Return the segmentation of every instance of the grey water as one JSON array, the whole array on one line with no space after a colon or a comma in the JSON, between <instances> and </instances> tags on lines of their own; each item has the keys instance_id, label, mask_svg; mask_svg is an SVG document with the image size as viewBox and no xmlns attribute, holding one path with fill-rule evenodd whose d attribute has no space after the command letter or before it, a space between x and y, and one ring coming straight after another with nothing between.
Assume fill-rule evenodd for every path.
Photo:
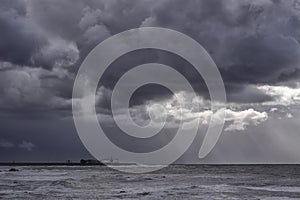
<instances>
[{"instance_id":1,"label":"grey water","mask_svg":"<svg viewBox=\"0 0 300 200\"><path fill-rule=\"evenodd\" d=\"M193 165L189 166L179 165L173 165L161 170L146 174L133 174L123 173L109 168L105 166L29 166L15 167L20 171L10 172L8 166L0 166L0 199L111 199L203 199L207 200L212 199L276 199L280 200L293 199L300 199L300 166L296 165ZM136 167L134 166L119 166L122 167Z\"/></svg>"}]
</instances>

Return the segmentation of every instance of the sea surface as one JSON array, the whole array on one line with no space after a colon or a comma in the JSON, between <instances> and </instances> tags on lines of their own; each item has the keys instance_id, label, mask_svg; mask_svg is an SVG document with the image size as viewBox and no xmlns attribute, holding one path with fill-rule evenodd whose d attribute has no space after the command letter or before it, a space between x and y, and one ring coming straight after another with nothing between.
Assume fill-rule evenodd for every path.
<instances>
[{"instance_id":1,"label":"sea surface","mask_svg":"<svg viewBox=\"0 0 300 200\"><path fill-rule=\"evenodd\" d=\"M171 166L162 170L146 174L132 174L122 173L104 166L30 166L14 167L20 171L12 172L7 171L12 167L6 166L0 167L0 199L110 199L202 199L206 200L215 199L276 199L280 200L295 199L300 199L300 166L296 165L264 165L220 166L201 165L197 166ZM137 167L135 166L119 166L122 167Z\"/></svg>"}]
</instances>

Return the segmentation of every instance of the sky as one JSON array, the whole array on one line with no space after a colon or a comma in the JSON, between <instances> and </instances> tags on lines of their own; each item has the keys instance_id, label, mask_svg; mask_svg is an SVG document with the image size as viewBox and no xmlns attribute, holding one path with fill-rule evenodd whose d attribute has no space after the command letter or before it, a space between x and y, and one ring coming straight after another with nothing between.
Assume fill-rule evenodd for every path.
<instances>
[{"instance_id":1,"label":"sky","mask_svg":"<svg viewBox=\"0 0 300 200\"><path fill-rule=\"evenodd\" d=\"M119 57L104 74L100 81L96 96L96 108L99 122L110 134L109 138L130 151L141 152L162 146L171 139L178 128L179 112L176 98L180 98L184 102L182 116L183 121L191 123L197 118L201 121L197 138L189 149L177 162L182 163L300 163L300 129L300 1L294 0L162 0L39 0L1 0L0 6L0 161L53 161L78 160L92 157L81 142L75 128L72 115L72 89L77 72L82 62L94 47L109 37L129 29L144 27L162 27L182 32L200 43L208 52L218 67L224 82L227 96L226 123L220 139L211 153L204 159L200 160L197 155L211 116L209 95L204 80L187 61L171 53L152 49L135 51ZM127 71L138 65L153 62L171 66L185 76L192 85L198 96L194 97L186 91L176 91L176 95L164 87L153 84L141 87L135 92L130 101L130 113L136 123L141 125L149 123L149 111L153 112L155 119L159 121L164 113L154 105L160 104L168 111L168 123L160 135L153 141L129 142L130 138L123 137L112 118L110 102L112 91L118 79ZM195 103L201 106L200 110L195 110ZM172 76L165 79L172 81Z\"/></svg>"}]
</instances>

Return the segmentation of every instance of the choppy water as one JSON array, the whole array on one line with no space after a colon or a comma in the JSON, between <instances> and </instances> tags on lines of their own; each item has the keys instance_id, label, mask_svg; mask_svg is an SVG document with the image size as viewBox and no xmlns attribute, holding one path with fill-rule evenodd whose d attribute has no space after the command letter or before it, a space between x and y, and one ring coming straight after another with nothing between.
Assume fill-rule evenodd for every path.
<instances>
[{"instance_id":1,"label":"choppy water","mask_svg":"<svg viewBox=\"0 0 300 200\"><path fill-rule=\"evenodd\" d=\"M265 166L259 166L172 166L154 173L144 174L127 174L112 170L104 166L75 166L77 167L51 166L39 166L16 167L21 171L15 172L8 172L9 167L0 167L0 199L206 199L279 199L300 199L300 166L295 165Z\"/></svg>"}]
</instances>

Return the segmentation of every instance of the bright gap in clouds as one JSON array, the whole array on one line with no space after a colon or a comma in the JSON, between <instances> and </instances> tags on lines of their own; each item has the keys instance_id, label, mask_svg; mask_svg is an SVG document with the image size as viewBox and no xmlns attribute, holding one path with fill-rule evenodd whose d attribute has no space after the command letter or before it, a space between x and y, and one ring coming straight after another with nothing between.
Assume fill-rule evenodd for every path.
<instances>
[{"instance_id":1,"label":"bright gap in clouds","mask_svg":"<svg viewBox=\"0 0 300 200\"><path fill-rule=\"evenodd\" d=\"M300 87L292 88L285 86L275 86L265 85L263 86L258 86L257 88L273 98L273 101L266 102L263 104L268 105L285 105L283 106L295 105L300 104Z\"/></svg>"},{"instance_id":2,"label":"bright gap in clouds","mask_svg":"<svg viewBox=\"0 0 300 200\"><path fill-rule=\"evenodd\" d=\"M212 115L212 111L210 109L210 101L206 100L199 96L195 98L191 98L191 95L184 92L179 92L172 96L172 98L167 99L159 101L149 101L144 105L131 108L132 112L134 112L133 116L139 116L133 120L142 120L140 113L146 112L148 113L152 112L154 120L164 119L163 115L170 115L174 119L170 122L175 126L173 127L177 126L181 119L185 123L193 123L195 120L200 118L200 126L203 126L209 124ZM245 130L248 126L255 126L260 124L268 119L268 114L264 112L257 111L252 108L247 109L243 110L238 110L231 108L225 110L226 116L225 120L226 122L225 131L241 131ZM180 106L178 102L177 98L181 98L181 99L184 104ZM164 110L160 109L157 109L157 104L158 104L165 108ZM197 103L200 107L200 110L197 110Z\"/></svg>"},{"instance_id":3,"label":"bright gap in clouds","mask_svg":"<svg viewBox=\"0 0 300 200\"><path fill-rule=\"evenodd\" d=\"M269 96L271 100L269 101L254 103L234 103L228 102L227 106L224 131L229 132L241 132L252 126L257 126L268 120L273 114L281 114L277 119L288 118L292 118L295 116L289 111L289 106L296 106L300 104L300 88L293 88L285 86L257 85L251 85L265 95ZM194 98L189 94L185 92L178 92L170 97L163 99L149 100L142 104L130 107L131 116L137 124L144 124L149 122L149 113L153 114L152 119L158 122L163 119L165 119L164 115L168 115L172 117L171 126L177 127L181 119L185 123L194 123L196 119L200 119L200 126L209 125L212 114L210 107L210 101L198 96ZM109 95L108 89L101 87L98 91L98 101L105 101ZM181 102L184 102L181 108L176 98L180 98ZM166 109L158 109L157 105L160 105ZM197 105L199 106L199 110L197 110ZM122 116L114 116L118 118Z\"/></svg>"}]
</instances>

